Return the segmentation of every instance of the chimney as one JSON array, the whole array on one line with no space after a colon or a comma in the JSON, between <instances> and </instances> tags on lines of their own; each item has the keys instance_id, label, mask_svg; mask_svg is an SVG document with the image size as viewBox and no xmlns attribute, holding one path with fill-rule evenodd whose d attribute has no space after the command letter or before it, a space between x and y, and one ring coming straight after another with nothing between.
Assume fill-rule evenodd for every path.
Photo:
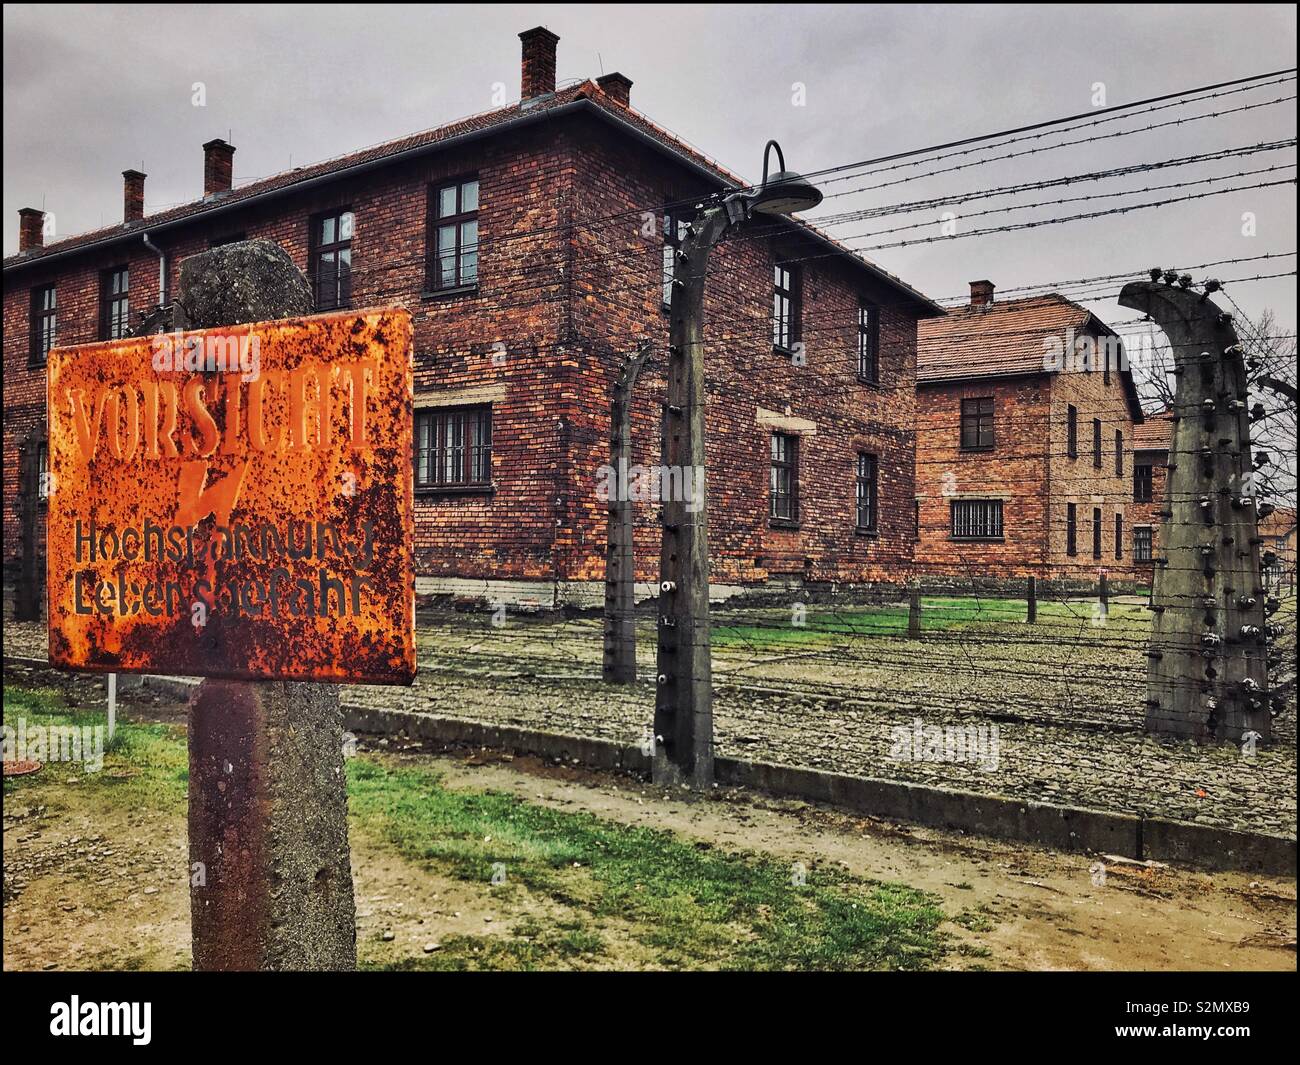
<instances>
[{"instance_id":1,"label":"chimney","mask_svg":"<svg viewBox=\"0 0 1300 1065\"><path fill-rule=\"evenodd\" d=\"M536 27L519 34L522 44L522 62L521 99L525 101L556 92L556 46L560 37L542 27Z\"/></svg>"},{"instance_id":2,"label":"chimney","mask_svg":"<svg viewBox=\"0 0 1300 1065\"><path fill-rule=\"evenodd\" d=\"M32 208L21 208L20 212L19 253L43 248L43 237L44 211Z\"/></svg>"},{"instance_id":3,"label":"chimney","mask_svg":"<svg viewBox=\"0 0 1300 1065\"><path fill-rule=\"evenodd\" d=\"M233 156L235 148L222 139L214 139L204 144L204 198L210 197L231 190L233 182Z\"/></svg>"},{"instance_id":4,"label":"chimney","mask_svg":"<svg viewBox=\"0 0 1300 1065\"><path fill-rule=\"evenodd\" d=\"M128 223L141 220L144 215L144 185L147 174L133 169L129 169L122 172L124 180L124 223Z\"/></svg>"},{"instance_id":5,"label":"chimney","mask_svg":"<svg viewBox=\"0 0 1300 1065\"><path fill-rule=\"evenodd\" d=\"M972 310L985 310L993 304L994 284L988 280L970 281L970 306Z\"/></svg>"},{"instance_id":6,"label":"chimney","mask_svg":"<svg viewBox=\"0 0 1300 1065\"><path fill-rule=\"evenodd\" d=\"M633 81L620 73L614 72L597 78L597 83L607 96L623 106L630 107L630 91Z\"/></svg>"}]
</instances>

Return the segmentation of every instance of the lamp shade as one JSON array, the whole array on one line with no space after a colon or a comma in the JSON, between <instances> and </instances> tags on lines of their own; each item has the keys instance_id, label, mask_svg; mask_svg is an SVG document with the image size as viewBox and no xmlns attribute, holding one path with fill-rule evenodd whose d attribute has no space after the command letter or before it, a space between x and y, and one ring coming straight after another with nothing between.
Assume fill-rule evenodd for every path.
<instances>
[{"instance_id":1,"label":"lamp shade","mask_svg":"<svg viewBox=\"0 0 1300 1065\"><path fill-rule=\"evenodd\" d=\"M755 194L753 204L754 210L767 214L786 215L816 207L823 199L823 193L809 181L796 172L783 170L770 177Z\"/></svg>"}]
</instances>

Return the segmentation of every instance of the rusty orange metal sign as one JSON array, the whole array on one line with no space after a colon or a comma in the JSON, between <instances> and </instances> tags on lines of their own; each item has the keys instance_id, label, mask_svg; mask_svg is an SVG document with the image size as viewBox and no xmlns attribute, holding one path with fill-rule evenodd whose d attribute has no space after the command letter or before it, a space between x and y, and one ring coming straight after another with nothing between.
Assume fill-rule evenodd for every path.
<instances>
[{"instance_id":1,"label":"rusty orange metal sign","mask_svg":"<svg viewBox=\"0 0 1300 1065\"><path fill-rule=\"evenodd\" d=\"M408 311L384 308L52 349L47 362L50 472L47 537L50 663L71 669L228 677L410 683L415 673L413 557L412 334Z\"/></svg>"}]
</instances>

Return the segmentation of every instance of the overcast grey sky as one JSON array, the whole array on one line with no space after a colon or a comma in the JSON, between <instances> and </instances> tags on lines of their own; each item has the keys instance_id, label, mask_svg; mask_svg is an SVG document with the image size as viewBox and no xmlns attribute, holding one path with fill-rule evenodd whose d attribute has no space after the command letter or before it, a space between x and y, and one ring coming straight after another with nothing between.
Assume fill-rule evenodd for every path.
<instances>
[{"instance_id":1,"label":"overcast grey sky","mask_svg":"<svg viewBox=\"0 0 1300 1065\"><path fill-rule=\"evenodd\" d=\"M730 168L756 180L764 141L778 138L793 169L809 171L1090 109L1099 81L1113 104L1295 65L1296 9L1290 5L1126 5L1047 6L397 6L6 6L4 10L4 251L16 251L18 207L37 206L55 212L60 236L121 219L121 169L142 166L148 172L147 211L194 199L202 190L202 141L230 135L238 183L489 109L497 82L519 96L519 31L542 23L559 35L560 80L619 70L633 79L632 104ZM1213 197L1112 218L872 252L868 256L936 299L965 293L968 280L989 277L999 288L1296 250L1296 193L1292 184ZM1080 146L827 200L821 214L1295 137L1297 104L1291 100L1238 114ZM1295 163L1294 149L1023 196L1035 200L1155 185ZM1228 286L1248 314L1270 306L1292 332L1296 321L1295 277ZM839 238L923 220L928 229L850 242L859 245L939 234L937 211L832 227ZM1105 200L957 222L958 230L1106 208ZM1226 278L1296 269L1290 258L1196 271ZM1293 82L1219 101L1222 108L1295 95ZM1108 296L1090 306L1111 321L1134 317ZM1096 133L1168 120L1177 110L1097 129ZM1233 185L1295 177L1289 169L1223 183ZM1131 198L1158 198L1223 187L1207 185ZM206 107L191 105L195 81L206 84ZM1256 214L1256 236L1242 235L1242 214ZM795 82L805 86L806 103L795 106ZM869 182L827 185L834 193ZM977 201L969 211L1006 205Z\"/></svg>"}]
</instances>

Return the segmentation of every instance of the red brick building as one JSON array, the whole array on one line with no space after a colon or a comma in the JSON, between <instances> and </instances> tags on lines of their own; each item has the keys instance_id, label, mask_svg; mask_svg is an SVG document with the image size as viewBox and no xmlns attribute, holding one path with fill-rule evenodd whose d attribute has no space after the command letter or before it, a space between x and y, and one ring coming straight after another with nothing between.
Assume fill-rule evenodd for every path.
<instances>
[{"instance_id":1,"label":"red brick building","mask_svg":"<svg viewBox=\"0 0 1300 1065\"><path fill-rule=\"evenodd\" d=\"M1133 529L1133 559L1136 565L1143 566L1149 578L1154 568L1154 560L1162 555L1161 536L1162 512L1166 506L1166 487L1168 476L1169 451L1173 429L1171 412L1149 415L1143 423L1135 426L1133 434L1134 464L1132 525Z\"/></svg>"},{"instance_id":2,"label":"red brick building","mask_svg":"<svg viewBox=\"0 0 1300 1065\"><path fill-rule=\"evenodd\" d=\"M647 338L655 350L634 396L634 462L656 465L667 329L662 296L676 227L695 201L743 183L630 108L631 81L619 73L564 87L555 86L556 36L541 28L524 32L520 103L249 185L233 185L235 147L216 139L205 144L203 198L147 215L143 173L124 172L124 223L46 246L39 211L23 211L20 252L4 261L4 521L7 564L17 551L17 446L45 417L43 364L47 348L116 336L174 297L181 260L221 242L257 237L277 241L313 281L319 310L395 303L409 307L415 320L417 589L554 601L592 600L602 579L607 505L598 497L599 468L608 461L610 388L621 359ZM760 223L721 244L711 262L706 313L711 549L714 579L720 585L895 579L912 561L916 322L942 311L921 294L801 222ZM653 502L637 506L639 577L655 578L660 535Z\"/></svg>"},{"instance_id":3,"label":"red brick building","mask_svg":"<svg viewBox=\"0 0 1300 1065\"><path fill-rule=\"evenodd\" d=\"M1137 392L1115 333L1087 310L1057 294L996 301L992 282L972 282L970 304L920 325L917 379L917 568L924 574L993 579L1032 576L1056 580L1092 581L1101 568L1122 577L1137 577L1131 546L1134 426L1143 420Z\"/></svg>"},{"instance_id":4,"label":"red brick building","mask_svg":"<svg viewBox=\"0 0 1300 1065\"><path fill-rule=\"evenodd\" d=\"M1173 416L1171 410L1147 416L1146 422L1135 427L1133 440L1134 454L1134 501L1133 512L1134 560L1151 572L1155 560L1162 556L1161 525L1168 504L1166 491L1173 427ZM1297 525L1295 509L1279 507L1259 519L1259 534L1263 539L1263 550L1272 551L1275 559L1267 568L1266 575L1271 587L1292 588L1295 582Z\"/></svg>"}]
</instances>

